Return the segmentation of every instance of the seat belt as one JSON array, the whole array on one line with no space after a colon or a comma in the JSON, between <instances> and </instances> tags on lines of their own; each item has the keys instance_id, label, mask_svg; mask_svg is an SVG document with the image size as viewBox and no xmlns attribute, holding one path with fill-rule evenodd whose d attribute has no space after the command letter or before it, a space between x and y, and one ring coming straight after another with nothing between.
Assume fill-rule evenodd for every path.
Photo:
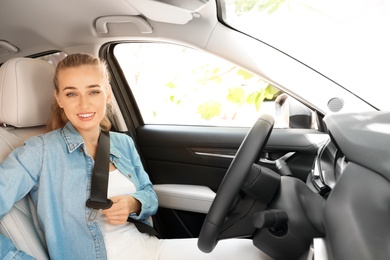
<instances>
[{"instance_id":1,"label":"seat belt","mask_svg":"<svg viewBox=\"0 0 390 260\"><path fill-rule=\"evenodd\" d=\"M86 205L88 207L96 210L107 209L112 206L112 201L107 198L107 194L109 174L109 167L110 147L110 143L109 132L101 131L98 140L98 144L95 163L93 170L91 182L91 197L87 200ZM93 212L96 214L98 212ZM96 216L93 217L96 218Z\"/></svg>"},{"instance_id":2,"label":"seat belt","mask_svg":"<svg viewBox=\"0 0 390 260\"><path fill-rule=\"evenodd\" d=\"M113 203L107 196L109 174L110 152L110 141L109 132L101 131L98 140L98 144L95 163L93 170L91 182L91 191L90 198L86 202L86 206L92 209L92 211L88 219L90 221L95 220L98 212L103 209L107 209L111 207ZM127 222L134 223L140 233L147 233L154 236L159 237L159 235L155 229L149 225L142 222L138 220L128 217Z\"/></svg>"}]
</instances>

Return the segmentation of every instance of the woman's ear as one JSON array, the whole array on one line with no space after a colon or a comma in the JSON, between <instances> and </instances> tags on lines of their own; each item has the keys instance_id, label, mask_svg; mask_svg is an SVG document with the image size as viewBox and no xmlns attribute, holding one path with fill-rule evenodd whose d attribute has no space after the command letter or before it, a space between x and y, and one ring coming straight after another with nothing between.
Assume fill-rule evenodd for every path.
<instances>
[{"instance_id":1,"label":"woman's ear","mask_svg":"<svg viewBox=\"0 0 390 260\"><path fill-rule=\"evenodd\" d=\"M112 92L111 86L109 84L106 88L106 96L107 94L106 100L106 104L109 104L111 102L113 93Z\"/></svg>"}]
</instances>

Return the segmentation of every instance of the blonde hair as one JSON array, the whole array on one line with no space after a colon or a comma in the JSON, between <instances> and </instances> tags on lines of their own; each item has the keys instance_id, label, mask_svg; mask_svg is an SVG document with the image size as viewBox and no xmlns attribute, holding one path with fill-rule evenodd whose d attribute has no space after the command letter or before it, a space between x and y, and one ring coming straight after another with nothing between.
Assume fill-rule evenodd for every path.
<instances>
[{"instance_id":1,"label":"blonde hair","mask_svg":"<svg viewBox=\"0 0 390 260\"><path fill-rule=\"evenodd\" d=\"M69 55L58 63L55 70L54 79L54 87L56 94L59 94L59 84L58 77L60 72L65 69L79 67L84 65L96 67L100 72L103 78L106 88L110 88L110 79L108 70L106 62L89 54L79 53ZM52 106L52 112L51 117L47 125L47 130L50 131L55 129L64 127L69 120L65 114L64 110L59 107L58 103L55 100ZM111 104L107 104L106 114L100 123L100 127L105 131L109 131L111 128L111 123L108 116L111 116L112 110Z\"/></svg>"}]
</instances>

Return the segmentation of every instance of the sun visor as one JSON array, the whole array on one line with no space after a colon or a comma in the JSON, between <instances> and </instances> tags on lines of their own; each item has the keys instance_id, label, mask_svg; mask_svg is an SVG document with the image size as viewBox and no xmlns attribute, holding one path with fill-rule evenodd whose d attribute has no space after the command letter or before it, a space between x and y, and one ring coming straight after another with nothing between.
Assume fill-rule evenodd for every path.
<instances>
[{"instance_id":1,"label":"sun visor","mask_svg":"<svg viewBox=\"0 0 390 260\"><path fill-rule=\"evenodd\" d=\"M186 24L194 18L201 16L198 12L209 0L185 0L187 1L179 0L124 0L128 3L134 8L136 9L146 17L151 20L160 22L176 24Z\"/></svg>"}]
</instances>

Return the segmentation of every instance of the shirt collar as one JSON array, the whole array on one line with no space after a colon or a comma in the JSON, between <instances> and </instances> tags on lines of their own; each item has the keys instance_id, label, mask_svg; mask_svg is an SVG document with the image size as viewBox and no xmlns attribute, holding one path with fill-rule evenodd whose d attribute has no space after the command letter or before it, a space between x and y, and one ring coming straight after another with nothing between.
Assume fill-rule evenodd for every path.
<instances>
[{"instance_id":1,"label":"shirt collar","mask_svg":"<svg viewBox=\"0 0 390 260\"><path fill-rule=\"evenodd\" d=\"M72 122L68 121L65 126L61 129L61 133L63 137L67 147L69 153L71 153L77 149L83 144L84 144L84 141L81 136L75 128L71 123Z\"/></svg>"},{"instance_id":2,"label":"shirt collar","mask_svg":"<svg viewBox=\"0 0 390 260\"><path fill-rule=\"evenodd\" d=\"M118 158L122 157L121 156L120 152L118 150L114 145L113 142L110 141L110 154L115 157Z\"/></svg>"},{"instance_id":3,"label":"shirt collar","mask_svg":"<svg viewBox=\"0 0 390 260\"><path fill-rule=\"evenodd\" d=\"M75 128L70 121L68 121L61 131L63 137L67 147L69 153L71 153L76 150L82 145L84 144L84 141L81 136ZM117 158L121 157L119 152L117 148L112 144L114 143L110 141L110 154Z\"/></svg>"}]
</instances>

